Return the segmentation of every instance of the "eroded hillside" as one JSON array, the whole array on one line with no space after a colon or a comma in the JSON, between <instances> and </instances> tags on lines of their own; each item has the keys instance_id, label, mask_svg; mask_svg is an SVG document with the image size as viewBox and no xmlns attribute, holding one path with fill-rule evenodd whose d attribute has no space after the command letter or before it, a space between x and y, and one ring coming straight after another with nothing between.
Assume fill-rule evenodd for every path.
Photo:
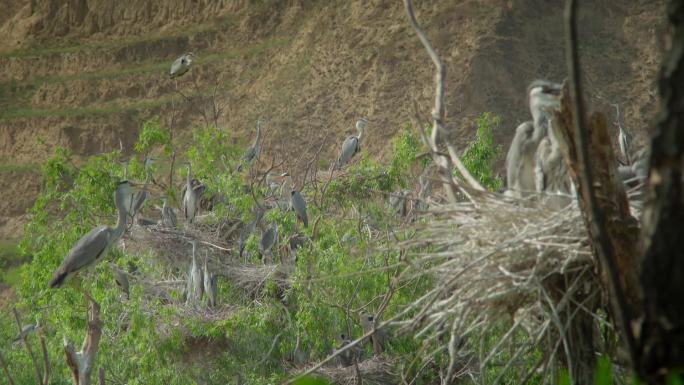
<instances>
[{"instance_id":1,"label":"eroded hillside","mask_svg":"<svg viewBox=\"0 0 684 385\"><path fill-rule=\"evenodd\" d=\"M391 137L407 123L415 100L428 114L433 92L433 69L406 19L400 0L309 1L179 0L164 2L142 0L119 2L109 0L31 1L8 0L0 19L0 34L7 37L0 45L0 162L0 178L10 196L0 206L0 238L20 235L25 212L39 188L37 164L51 155L56 145L68 148L80 158L123 146L129 152L143 120L158 114L182 141L198 126L204 124L213 98L223 109L217 124L229 131L236 140L250 137L257 115L269 116L264 147L267 158L282 158L294 173L308 160L306 154L323 146L323 158L333 159L343 135L352 131L355 118L364 115L371 121L363 147L374 157L383 157ZM564 77L561 2L518 0L440 0L418 3L416 11L447 67L447 111L452 138L462 146L474 137L473 118L487 110L503 118L494 135L499 143L507 144L517 124L527 119L524 89L530 81L538 77L559 81ZM595 108L613 113L608 103L620 103L628 126L643 143L656 112L655 79L659 61L659 33L663 22L661 2L600 0L582 6L581 52L588 90ZM186 50L199 56L190 73L174 83L166 75L171 61Z\"/></svg>"}]
</instances>

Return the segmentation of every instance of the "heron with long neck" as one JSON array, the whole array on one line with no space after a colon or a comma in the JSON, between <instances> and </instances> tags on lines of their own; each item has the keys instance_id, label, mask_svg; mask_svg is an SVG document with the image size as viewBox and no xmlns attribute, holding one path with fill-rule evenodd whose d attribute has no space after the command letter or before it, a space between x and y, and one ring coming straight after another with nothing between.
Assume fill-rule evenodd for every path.
<instances>
[{"instance_id":1,"label":"heron with long neck","mask_svg":"<svg viewBox=\"0 0 684 385\"><path fill-rule=\"evenodd\" d=\"M335 170L340 170L350 161L352 157L360 151L360 141L362 140L365 126L367 122L365 118L361 118L356 121L357 136L350 136L346 138L342 145L342 149L335 165Z\"/></svg>"},{"instance_id":2,"label":"heron with long neck","mask_svg":"<svg viewBox=\"0 0 684 385\"><path fill-rule=\"evenodd\" d=\"M183 199L184 213L186 219L191 223L193 223L198 211L199 205L199 200L202 189L200 184L193 184L193 179L191 163L189 162L187 163L188 169L188 173L187 173L185 190Z\"/></svg>"},{"instance_id":3,"label":"heron with long neck","mask_svg":"<svg viewBox=\"0 0 684 385\"><path fill-rule=\"evenodd\" d=\"M126 202L133 192L134 184L126 180L119 182L114 194L114 199L118 214L116 225L115 227L103 226L99 226L95 228L78 240L69 252L61 264L54 272L49 284L51 288L59 287L63 283L65 279L73 275L87 267L95 264L106 256L107 252L116 241L122 236L126 229L127 215Z\"/></svg>"},{"instance_id":4,"label":"heron with long neck","mask_svg":"<svg viewBox=\"0 0 684 385\"><path fill-rule=\"evenodd\" d=\"M547 137L549 129L549 120L547 111L559 106L561 85L543 80L535 80L527 87L529 108L533 120L521 124L516 128L516 132L506 157L507 189L506 194L517 197L522 197L534 192L539 178L535 171L538 164L536 157L538 147L543 138Z\"/></svg>"},{"instance_id":5,"label":"heron with long neck","mask_svg":"<svg viewBox=\"0 0 684 385\"><path fill-rule=\"evenodd\" d=\"M261 127L263 120L262 118L258 118L256 125L256 135L254 143L247 149L242 158L242 162L238 168L239 172L242 168L242 167L245 162L248 166L251 166L252 162L258 157L260 148L261 140Z\"/></svg>"},{"instance_id":6,"label":"heron with long neck","mask_svg":"<svg viewBox=\"0 0 684 385\"><path fill-rule=\"evenodd\" d=\"M132 219L140 211L144 203L148 199L149 195L147 190L151 177L151 171L150 171L152 163L155 159L146 155L144 162L144 168L145 178L144 182L143 189L133 195L132 200L131 206L129 212Z\"/></svg>"}]
</instances>

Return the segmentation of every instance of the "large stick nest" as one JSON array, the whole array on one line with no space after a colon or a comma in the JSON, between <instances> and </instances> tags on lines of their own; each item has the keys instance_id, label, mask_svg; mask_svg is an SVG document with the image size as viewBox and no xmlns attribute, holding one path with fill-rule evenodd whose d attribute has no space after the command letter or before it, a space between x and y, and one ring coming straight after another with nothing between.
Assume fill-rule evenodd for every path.
<instances>
[{"instance_id":1,"label":"large stick nest","mask_svg":"<svg viewBox=\"0 0 684 385\"><path fill-rule=\"evenodd\" d=\"M426 276L434 282L433 288L409 307L413 315L407 320L397 322L403 331L411 331L424 341L449 341L448 346L438 343L442 348L437 352L448 350L452 362L456 363L465 348L465 340L469 337L480 338L489 331L501 326L502 320L515 322L493 350L502 349L506 339L511 340L518 327L522 325L530 334L529 344L537 344L549 327L550 314L560 312L581 292L586 293L587 287L596 288L596 277L592 274L593 268L592 256L581 213L575 203L557 212L545 206L543 197L534 197L527 200L514 200L497 194L473 192L469 201L433 206L424 216L424 224L416 226L416 235L399 245L400 249L415 250L415 258L408 260L412 267L404 273L410 279ZM496 352L480 352L480 357L492 358ZM452 371L459 371L454 363Z\"/></svg>"},{"instance_id":2,"label":"large stick nest","mask_svg":"<svg viewBox=\"0 0 684 385\"><path fill-rule=\"evenodd\" d=\"M383 358L376 356L357 363L357 367L353 365L347 367L333 366L325 366L317 370L316 373L331 382L338 385L353 385L358 384L359 376L363 384L370 385L393 385L399 383L400 378L394 369L391 362Z\"/></svg>"}]
</instances>

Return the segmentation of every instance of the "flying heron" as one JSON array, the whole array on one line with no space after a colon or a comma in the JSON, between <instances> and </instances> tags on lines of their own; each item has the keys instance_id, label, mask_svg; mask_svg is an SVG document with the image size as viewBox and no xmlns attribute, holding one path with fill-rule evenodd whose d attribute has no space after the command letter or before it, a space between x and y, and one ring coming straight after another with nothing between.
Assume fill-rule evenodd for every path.
<instances>
[{"instance_id":1,"label":"flying heron","mask_svg":"<svg viewBox=\"0 0 684 385\"><path fill-rule=\"evenodd\" d=\"M115 204L118 211L118 216L116 225L114 228L106 226L98 226L82 237L71 249L61 264L54 272L49 284L51 288L59 287L67 277L72 275L89 266L94 264L103 258L111 247L123 234L126 227L127 211L125 206L127 198L134 192L134 184L126 180L119 182L114 195Z\"/></svg>"},{"instance_id":2,"label":"flying heron","mask_svg":"<svg viewBox=\"0 0 684 385\"><path fill-rule=\"evenodd\" d=\"M109 265L113 272L115 282L119 288L123 291L126 296L126 300L130 299L129 285L129 281L126 273L115 264L110 261Z\"/></svg>"},{"instance_id":3,"label":"flying heron","mask_svg":"<svg viewBox=\"0 0 684 385\"><path fill-rule=\"evenodd\" d=\"M295 212L298 219L301 220L305 228L309 227L308 226L307 210L306 203L303 197L299 191L292 189L291 192L291 205Z\"/></svg>"},{"instance_id":4,"label":"flying heron","mask_svg":"<svg viewBox=\"0 0 684 385\"><path fill-rule=\"evenodd\" d=\"M335 170L341 170L360 149L360 142L362 138L364 131L365 124L367 123L367 119L361 118L356 121L357 136L350 136L346 138L342 145L341 151L335 165Z\"/></svg>"},{"instance_id":5,"label":"flying heron","mask_svg":"<svg viewBox=\"0 0 684 385\"><path fill-rule=\"evenodd\" d=\"M256 137L254 143L246 150L241 159L242 163L238 167L238 171L241 171L242 167L245 163L249 166L251 166L252 162L258 157L260 148L261 138L261 126L263 122L263 118L258 118L256 124Z\"/></svg>"},{"instance_id":6,"label":"flying heron","mask_svg":"<svg viewBox=\"0 0 684 385\"><path fill-rule=\"evenodd\" d=\"M186 73L189 69L193 59L196 56L191 52L189 52L184 54L179 57L172 63L169 74L170 79L174 79L181 76Z\"/></svg>"}]
</instances>

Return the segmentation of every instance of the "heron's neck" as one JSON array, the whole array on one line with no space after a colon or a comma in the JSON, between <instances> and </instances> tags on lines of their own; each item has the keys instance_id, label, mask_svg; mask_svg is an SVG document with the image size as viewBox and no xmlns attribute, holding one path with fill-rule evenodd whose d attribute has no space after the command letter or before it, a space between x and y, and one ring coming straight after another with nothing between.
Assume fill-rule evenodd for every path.
<instances>
[{"instance_id":1,"label":"heron's neck","mask_svg":"<svg viewBox=\"0 0 684 385\"><path fill-rule=\"evenodd\" d=\"M260 143L261 137L260 125L257 125L257 129L255 142L254 147L257 149Z\"/></svg>"},{"instance_id":2,"label":"heron's neck","mask_svg":"<svg viewBox=\"0 0 684 385\"><path fill-rule=\"evenodd\" d=\"M116 226L114 230L114 240L119 239L123 234L125 230L126 226L127 215L127 211L124 203L119 201L123 201L123 199L116 199L116 207L118 211L118 216Z\"/></svg>"},{"instance_id":3,"label":"heron's neck","mask_svg":"<svg viewBox=\"0 0 684 385\"><path fill-rule=\"evenodd\" d=\"M188 188L190 188L192 179L192 171L191 166L188 166L187 181Z\"/></svg>"},{"instance_id":4,"label":"heron's neck","mask_svg":"<svg viewBox=\"0 0 684 385\"><path fill-rule=\"evenodd\" d=\"M357 138L359 142L360 142L364 133L364 127L363 125L359 125L357 128L358 133Z\"/></svg>"}]
</instances>

